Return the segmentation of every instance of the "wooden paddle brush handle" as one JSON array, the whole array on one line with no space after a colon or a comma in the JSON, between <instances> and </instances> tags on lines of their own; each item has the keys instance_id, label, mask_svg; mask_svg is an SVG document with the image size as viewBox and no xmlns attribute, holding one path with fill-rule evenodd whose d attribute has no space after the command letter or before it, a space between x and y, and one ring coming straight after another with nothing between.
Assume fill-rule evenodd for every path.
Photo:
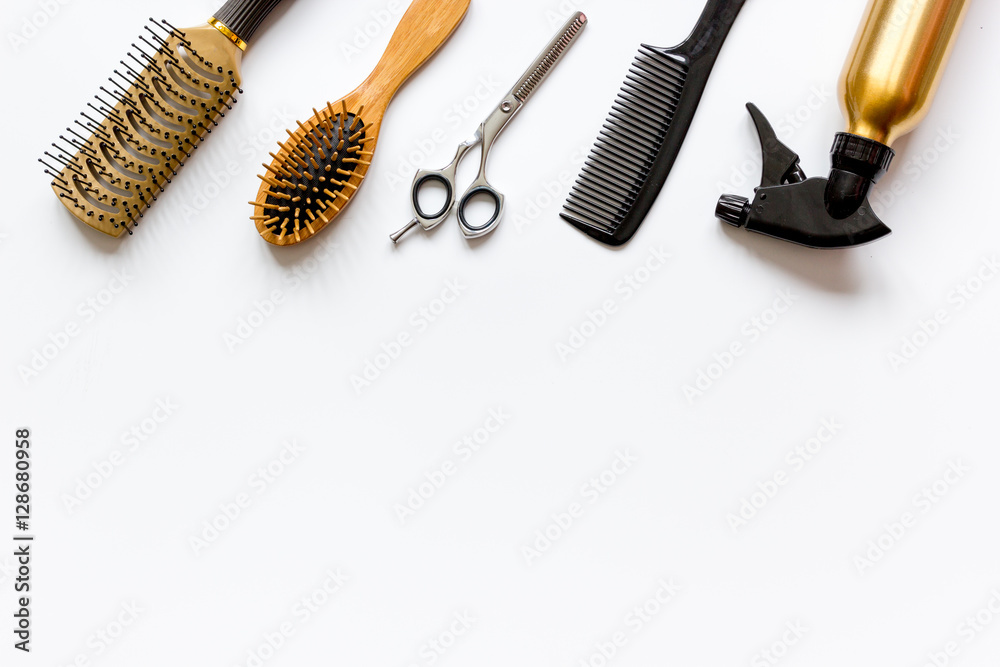
<instances>
[{"instance_id":1,"label":"wooden paddle brush handle","mask_svg":"<svg viewBox=\"0 0 1000 667\"><path fill-rule=\"evenodd\" d=\"M440 48L461 22L468 10L471 0L413 0L400 22L381 60L366 83L368 87L380 90L382 94L391 97L406 80Z\"/></svg>"}]
</instances>

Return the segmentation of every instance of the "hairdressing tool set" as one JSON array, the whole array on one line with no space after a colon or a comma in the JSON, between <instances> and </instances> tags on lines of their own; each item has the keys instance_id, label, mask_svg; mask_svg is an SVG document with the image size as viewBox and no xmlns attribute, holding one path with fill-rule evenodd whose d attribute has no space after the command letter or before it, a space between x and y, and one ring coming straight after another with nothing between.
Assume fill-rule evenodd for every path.
<instances>
[{"instance_id":1,"label":"hairdressing tool set","mask_svg":"<svg viewBox=\"0 0 1000 667\"><path fill-rule=\"evenodd\" d=\"M569 195L561 217L578 229L601 242L614 246L624 245L635 235L658 196L671 171L690 128L716 61L745 0L709 0L692 34L680 46L665 48L643 45L578 180Z\"/></svg>"},{"instance_id":2,"label":"hairdressing tool set","mask_svg":"<svg viewBox=\"0 0 1000 667\"><path fill-rule=\"evenodd\" d=\"M165 21L151 20L127 57L95 99L60 139L62 144L52 143L57 152L44 154L57 165L41 160L52 179L52 188L66 207L83 223L115 238L133 232L143 214L228 110L232 109L242 82L240 67L242 55L262 21L282 0L229 0L206 25L180 30Z\"/></svg>"},{"instance_id":3,"label":"hairdressing tool set","mask_svg":"<svg viewBox=\"0 0 1000 667\"><path fill-rule=\"evenodd\" d=\"M832 167L829 178L806 178L795 152L779 142L766 118L753 104L748 105L761 140L764 157L763 178L753 201L732 194L721 197L716 215L728 224L786 241L814 248L847 248L872 242L892 233L875 215L868 198L870 190L888 171L895 154L891 146L899 138L915 129L928 113L969 5L968 0L871 0L839 83L841 104L848 121L847 131L836 135L831 153Z\"/></svg>"},{"instance_id":4,"label":"hairdressing tool set","mask_svg":"<svg viewBox=\"0 0 1000 667\"><path fill-rule=\"evenodd\" d=\"M165 21L152 21L102 92L43 161L54 191L77 219L115 238L133 231L143 214L236 100L241 85L240 64L244 49L266 16L282 0L231 0L205 25L181 31ZM871 0L840 81L841 102L848 121L848 131L835 135L830 178L807 178L795 153L780 142L761 110L748 104L763 150L763 175L753 201L732 194L721 197L716 216L732 225L794 243L819 248L846 248L873 241L891 233L871 209L867 194L892 165L894 141L913 130L928 112L969 5L969 0ZM678 157L720 52L746 0L708 0L696 27L685 41L672 49L642 45L599 137L566 201L561 217L593 238L615 247L629 242L646 218ZM313 111L313 116L290 131L263 175L252 218L260 235L269 243L286 247L308 240L332 222L356 196L371 165L386 109L401 85L444 44L463 19L472 0L412 0L374 72L350 95ZM418 171L411 192L415 219L391 237L394 243L418 226L427 231L443 223L454 209L466 239L489 235L502 221L505 197L486 180L486 169L494 142L583 31L588 17L576 12L445 169ZM464 157L481 145L480 174L460 198L455 179ZM432 182L445 187L445 204L433 215L421 208L420 193ZM468 210L476 197L492 199L493 215L484 222L469 221Z\"/></svg>"},{"instance_id":5,"label":"hairdressing tool set","mask_svg":"<svg viewBox=\"0 0 1000 667\"><path fill-rule=\"evenodd\" d=\"M405 81L440 48L462 21L472 0L414 0L401 20L382 58L370 76L353 92L335 103L329 103L297 128L281 146L266 174L259 176L263 182L256 200L253 219L261 236L274 245L293 245L311 238L334 220L356 195L369 168L377 143L381 121L392 98Z\"/></svg>"},{"instance_id":6,"label":"hairdressing tool set","mask_svg":"<svg viewBox=\"0 0 1000 667\"><path fill-rule=\"evenodd\" d=\"M578 11L558 33L506 95L501 103L480 126L473 138L460 145L452 162L439 171L423 170L417 173L412 186L411 197L415 217L408 225L390 237L395 244L407 233L419 225L425 231L430 231L445 221L458 200L457 215L463 235L469 239L480 238L494 231L499 225L503 217L505 197L487 181L486 172L489 155L496 140L577 39L587 23L587 17ZM469 151L481 144L481 162L478 176L459 201L456 180L459 166ZM421 188L432 182L437 182L444 186L446 193L446 202L438 212L427 214L420 205ZM494 213L486 222L469 221L466 208L479 195L486 195L493 201Z\"/></svg>"}]
</instances>

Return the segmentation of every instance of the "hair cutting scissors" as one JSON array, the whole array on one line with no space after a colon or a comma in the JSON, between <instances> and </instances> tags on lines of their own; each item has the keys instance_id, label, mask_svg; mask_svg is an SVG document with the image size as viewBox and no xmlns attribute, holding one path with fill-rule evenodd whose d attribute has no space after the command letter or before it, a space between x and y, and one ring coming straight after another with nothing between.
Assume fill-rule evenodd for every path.
<instances>
[{"instance_id":1,"label":"hair cutting scissors","mask_svg":"<svg viewBox=\"0 0 1000 667\"><path fill-rule=\"evenodd\" d=\"M505 197L490 184L486 176L489 155L497 138L518 113L533 93L576 40L587 23L587 16L577 11L510 91L496 109L479 128L473 138L460 145L452 162L441 170L421 170L416 174L411 191L411 197L415 217L402 229L391 236L393 243L397 243L407 233L419 225L426 231L430 231L445 221L457 204L457 215L461 229L466 238L473 239L487 235L498 227L503 217ZM458 168L470 150L482 145L480 170L478 176L462 197L458 198L456 181ZM428 213L420 205L420 192L432 181L445 187L446 202L438 212ZM493 200L494 212L487 222L473 222L468 219L468 209L472 201L481 195Z\"/></svg>"}]
</instances>

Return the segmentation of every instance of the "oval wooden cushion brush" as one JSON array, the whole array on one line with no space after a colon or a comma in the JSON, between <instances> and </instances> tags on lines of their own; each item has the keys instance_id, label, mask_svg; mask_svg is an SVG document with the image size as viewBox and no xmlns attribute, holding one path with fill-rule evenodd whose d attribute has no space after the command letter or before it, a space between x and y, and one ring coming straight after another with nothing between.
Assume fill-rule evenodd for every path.
<instances>
[{"instance_id":1,"label":"oval wooden cushion brush","mask_svg":"<svg viewBox=\"0 0 1000 667\"><path fill-rule=\"evenodd\" d=\"M179 30L166 21L150 20L145 32L132 44L133 49L77 120L41 160L61 202L83 223L113 237L131 234L148 207L152 205L191 155L236 102L237 93L242 93L240 66L244 49L265 18L282 0L229 0L205 25Z\"/></svg>"},{"instance_id":2,"label":"oval wooden cushion brush","mask_svg":"<svg viewBox=\"0 0 1000 667\"><path fill-rule=\"evenodd\" d=\"M253 219L260 234L267 242L280 246L294 245L313 237L334 220L354 198L368 171L376 147L381 121L392 98L405 81L443 45L461 22L472 0L414 0L402 18L382 58L370 76L354 91L342 99L324 106L305 122L298 122L295 130L288 130L289 140L279 143L280 151L271 154L273 161L260 178L263 182L256 200L249 203L255 207Z\"/></svg>"}]
</instances>

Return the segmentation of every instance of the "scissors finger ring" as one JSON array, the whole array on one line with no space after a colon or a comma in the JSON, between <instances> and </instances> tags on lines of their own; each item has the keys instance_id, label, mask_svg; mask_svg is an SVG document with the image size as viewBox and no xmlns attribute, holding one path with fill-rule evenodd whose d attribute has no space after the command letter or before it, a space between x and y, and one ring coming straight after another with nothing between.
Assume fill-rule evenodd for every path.
<instances>
[{"instance_id":1,"label":"scissors finger ring","mask_svg":"<svg viewBox=\"0 0 1000 667\"><path fill-rule=\"evenodd\" d=\"M587 22L586 16L578 11L557 35L505 97L500 104L481 125L474 138L460 145L452 162L441 170L421 170L415 176L411 192L414 217L406 226L391 236L391 240L396 243L411 230L419 226L425 231L430 231L445 221L456 206L460 229L468 240L488 235L498 227L503 218L505 197L490 184L485 175L490 153L496 140L576 39ZM469 151L476 146L481 146L481 162L478 177L459 200L456 182L458 168ZM420 205L420 194L431 182L445 186L446 200L442 208L433 214L429 214ZM469 208L474 200L485 197L492 200L494 215L484 222L471 222Z\"/></svg>"}]
</instances>

